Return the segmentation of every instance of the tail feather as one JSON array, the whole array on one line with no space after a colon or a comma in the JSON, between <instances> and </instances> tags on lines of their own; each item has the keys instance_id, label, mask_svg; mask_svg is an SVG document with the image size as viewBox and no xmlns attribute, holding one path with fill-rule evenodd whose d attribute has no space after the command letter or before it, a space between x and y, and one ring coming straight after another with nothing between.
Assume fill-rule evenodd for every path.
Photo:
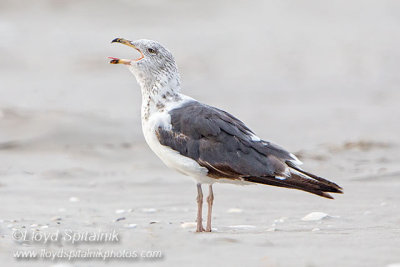
<instances>
[{"instance_id":1,"label":"tail feather","mask_svg":"<svg viewBox=\"0 0 400 267\"><path fill-rule=\"evenodd\" d=\"M332 199L334 198L326 192L333 193L342 193L342 188L334 183L327 180L323 178L313 175L307 175L308 173L299 171L293 168L294 170L290 169L290 177L283 179L268 176L256 177L242 177L245 181L281 187L291 188L300 190L304 191L327 198Z\"/></svg>"},{"instance_id":2,"label":"tail feather","mask_svg":"<svg viewBox=\"0 0 400 267\"><path fill-rule=\"evenodd\" d=\"M286 164L293 169L305 175L321 182L328 185L333 187L339 190L342 190L342 187L341 187L335 183L332 182L326 179L313 174L303 170L291 162L289 161L287 161Z\"/></svg>"}]
</instances>

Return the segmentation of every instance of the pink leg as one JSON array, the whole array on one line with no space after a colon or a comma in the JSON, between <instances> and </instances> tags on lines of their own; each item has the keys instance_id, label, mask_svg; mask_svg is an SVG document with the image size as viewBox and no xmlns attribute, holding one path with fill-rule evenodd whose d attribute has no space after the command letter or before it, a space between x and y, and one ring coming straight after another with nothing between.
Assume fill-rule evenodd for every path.
<instances>
[{"instance_id":1,"label":"pink leg","mask_svg":"<svg viewBox=\"0 0 400 267\"><path fill-rule=\"evenodd\" d=\"M214 197L213 193L212 184L210 184L209 187L209 194L207 198L208 208L207 224L205 232L211 232L212 230L211 226L212 208Z\"/></svg>"},{"instance_id":2,"label":"pink leg","mask_svg":"<svg viewBox=\"0 0 400 267\"><path fill-rule=\"evenodd\" d=\"M197 185L197 189L198 193L197 198L198 209L197 216L197 227L196 232L204 232L204 229L202 223L202 213L203 195L201 185L199 182Z\"/></svg>"}]
</instances>

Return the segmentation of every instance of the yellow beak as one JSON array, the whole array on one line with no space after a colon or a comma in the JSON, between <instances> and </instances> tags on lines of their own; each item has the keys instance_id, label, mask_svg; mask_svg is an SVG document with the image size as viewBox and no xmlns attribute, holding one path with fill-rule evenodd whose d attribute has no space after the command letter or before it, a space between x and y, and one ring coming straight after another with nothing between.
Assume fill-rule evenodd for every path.
<instances>
[{"instance_id":1,"label":"yellow beak","mask_svg":"<svg viewBox=\"0 0 400 267\"><path fill-rule=\"evenodd\" d=\"M134 45L133 45L131 41L121 38L116 38L110 43L115 43L115 42L123 44L133 48L137 50L141 55L140 57L134 60L135 62L140 60L144 58L144 56L142 52ZM111 59L110 64L120 64L131 65L132 60L115 58L113 57L108 57Z\"/></svg>"}]
</instances>

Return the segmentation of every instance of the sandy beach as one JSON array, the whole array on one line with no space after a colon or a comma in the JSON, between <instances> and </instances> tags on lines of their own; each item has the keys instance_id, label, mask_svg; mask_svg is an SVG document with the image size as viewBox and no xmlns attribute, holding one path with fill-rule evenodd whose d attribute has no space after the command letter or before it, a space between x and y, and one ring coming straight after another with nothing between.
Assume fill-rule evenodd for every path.
<instances>
[{"instance_id":1,"label":"sandy beach","mask_svg":"<svg viewBox=\"0 0 400 267\"><path fill-rule=\"evenodd\" d=\"M180 1L62 1L2 1L0 6L0 254L1 266L219 266L329 266L400 267L400 74L399 5L397 1L375 2L349 2L333 1L329 5L315 1L293 2L256 1L252 4L203 1L197 4ZM155 39L166 45L174 54L181 73L184 93L200 101L228 111L242 120L260 137L277 143L294 153L304 162L304 168L336 182L344 188L344 194L329 200L298 191L258 185L244 187L216 183L212 233L195 233L196 191L194 180L168 169L148 148L142 135L140 119L141 90L126 67L108 64L107 56L132 57L131 48L109 44L114 37ZM98 259L79 257L51 259L50 252L75 252L79 250L99 250L104 253L134 251L137 257ZM70 233L108 233L116 232L119 240L81 240L76 244L64 239ZM17 251L33 251L38 253L35 258L16 259ZM45 236L56 239L44 241Z\"/></svg>"}]
</instances>

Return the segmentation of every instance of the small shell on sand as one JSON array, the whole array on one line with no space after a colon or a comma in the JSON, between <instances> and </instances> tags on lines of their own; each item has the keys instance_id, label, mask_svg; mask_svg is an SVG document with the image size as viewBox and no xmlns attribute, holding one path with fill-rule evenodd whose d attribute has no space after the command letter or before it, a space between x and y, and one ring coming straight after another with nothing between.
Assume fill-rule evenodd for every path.
<instances>
[{"instance_id":1,"label":"small shell on sand","mask_svg":"<svg viewBox=\"0 0 400 267\"><path fill-rule=\"evenodd\" d=\"M121 214L127 212L123 209L118 209L116 210L115 211L116 214Z\"/></svg>"},{"instance_id":2,"label":"small shell on sand","mask_svg":"<svg viewBox=\"0 0 400 267\"><path fill-rule=\"evenodd\" d=\"M275 225L277 223L281 223L285 222L286 219L287 221L287 217L281 217L281 218L274 220Z\"/></svg>"},{"instance_id":3,"label":"small shell on sand","mask_svg":"<svg viewBox=\"0 0 400 267\"><path fill-rule=\"evenodd\" d=\"M227 213L241 213L244 211L241 209L235 208L231 208L227 210Z\"/></svg>"},{"instance_id":4,"label":"small shell on sand","mask_svg":"<svg viewBox=\"0 0 400 267\"><path fill-rule=\"evenodd\" d=\"M69 201L72 202L79 202L79 198L77 197L73 197L73 196L69 198Z\"/></svg>"},{"instance_id":5,"label":"small shell on sand","mask_svg":"<svg viewBox=\"0 0 400 267\"><path fill-rule=\"evenodd\" d=\"M145 208L141 209L142 212L147 213L153 213L157 212L157 209L153 208Z\"/></svg>"},{"instance_id":6,"label":"small shell on sand","mask_svg":"<svg viewBox=\"0 0 400 267\"><path fill-rule=\"evenodd\" d=\"M325 213L321 212L312 212L308 214L301 219L303 221L318 221L323 219L329 217L329 215Z\"/></svg>"},{"instance_id":7,"label":"small shell on sand","mask_svg":"<svg viewBox=\"0 0 400 267\"><path fill-rule=\"evenodd\" d=\"M125 224L124 227L127 228L133 229L137 227L137 224Z\"/></svg>"},{"instance_id":8,"label":"small shell on sand","mask_svg":"<svg viewBox=\"0 0 400 267\"><path fill-rule=\"evenodd\" d=\"M182 224L181 222L181 227L184 228L194 228L198 225L197 224L196 222L183 222Z\"/></svg>"},{"instance_id":9,"label":"small shell on sand","mask_svg":"<svg viewBox=\"0 0 400 267\"><path fill-rule=\"evenodd\" d=\"M127 219L125 217L121 217L119 218L118 218L114 221L117 222Z\"/></svg>"}]
</instances>

